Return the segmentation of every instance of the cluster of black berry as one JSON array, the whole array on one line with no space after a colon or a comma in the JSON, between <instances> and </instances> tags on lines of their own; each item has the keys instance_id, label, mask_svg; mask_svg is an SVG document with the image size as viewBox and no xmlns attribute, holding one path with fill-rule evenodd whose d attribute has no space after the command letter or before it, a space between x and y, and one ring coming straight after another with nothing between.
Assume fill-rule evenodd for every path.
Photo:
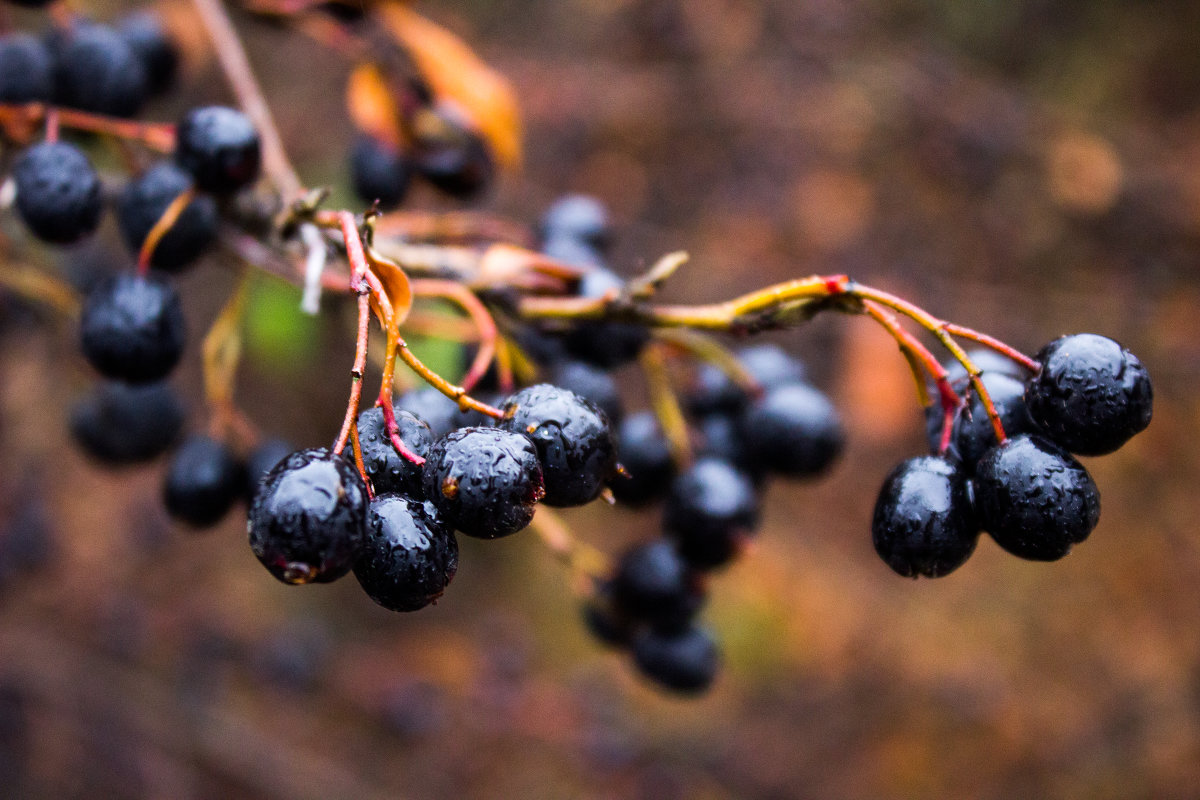
<instances>
[{"instance_id":1,"label":"cluster of black berry","mask_svg":"<svg viewBox=\"0 0 1200 800\"><path fill-rule=\"evenodd\" d=\"M984 384L1007 436L999 445L990 420L978 395L958 414L948 435L943 431L944 415L936 408L929 409L927 430L934 455L915 457L900 464L886 479L875 507L872 531L876 551L891 568L905 577L942 577L964 563L974 551L980 530L985 531L1006 551L1027 560L1051 561L1061 558L1089 535L1099 520L1100 496L1092 477L1072 455L1095 456L1112 453L1149 424L1152 413L1152 390L1149 375L1137 357L1111 339L1092 334L1074 334L1054 340L1036 355L1039 368L1033 375L1006 358L988 351L975 354ZM960 365L950 370L955 390L969 395L967 373Z\"/></svg>"},{"instance_id":2,"label":"cluster of black berry","mask_svg":"<svg viewBox=\"0 0 1200 800\"><path fill-rule=\"evenodd\" d=\"M594 404L561 387L540 383L517 392L504 403L504 416L493 425L461 426L437 437L427 421L405 409L395 413L399 436L410 455L402 454L389 433L385 409L376 406L357 418L361 453L370 492L349 451L341 455L324 448L292 452L265 474L251 507L248 525L251 547L259 559L276 578L291 584L333 581L352 570L367 594L379 604L395 611L414 611L438 599L454 576L458 560L456 532L482 539L496 539L516 533L531 524L538 502L553 506L579 506L595 500L616 470L616 452L607 417Z\"/></svg>"}]
</instances>

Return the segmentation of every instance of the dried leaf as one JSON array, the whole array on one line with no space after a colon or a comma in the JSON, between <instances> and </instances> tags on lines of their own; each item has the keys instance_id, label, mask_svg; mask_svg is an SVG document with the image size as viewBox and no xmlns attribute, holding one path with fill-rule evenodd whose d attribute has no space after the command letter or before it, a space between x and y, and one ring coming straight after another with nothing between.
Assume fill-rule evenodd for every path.
<instances>
[{"instance_id":1,"label":"dried leaf","mask_svg":"<svg viewBox=\"0 0 1200 800\"><path fill-rule=\"evenodd\" d=\"M398 327L403 323L412 307L413 301L413 294L408 276L399 266L385 259L374 257L371 264L371 269L379 279L389 300L392 305L395 316L395 323Z\"/></svg>"},{"instance_id":2,"label":"dried leaf","mask_svg":"<svg viewBox=\"0 0 1200 800\"><path fill-rule=\"evenodd\" d=\"M459 37L398 2L386 2L379 5L380 18L397 41L410 55L424 78L438 97L452 100L461 108L489 145L499 164L505 167L518 167L521 159L521 126L515 93L507 79L487 65Z\"/></svg>"},{"instance_id":3,"label":"dried leaf","mask_svg":"<svg viewBox=\"0 0 1200 800\"><path fill-rule=\"evenodd\" d=\"M399 147L402 140L399 122L399 112L393 95L386 80L373 64L362 64L354 69L348 81L346 97L349 115L359 130L393 147Z\"/></svg>"}]
</instances>

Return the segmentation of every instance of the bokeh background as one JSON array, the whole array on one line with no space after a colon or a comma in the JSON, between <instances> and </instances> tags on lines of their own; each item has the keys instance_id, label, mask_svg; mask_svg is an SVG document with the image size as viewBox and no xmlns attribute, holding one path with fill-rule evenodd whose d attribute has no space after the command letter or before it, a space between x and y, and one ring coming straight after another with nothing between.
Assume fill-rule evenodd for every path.
<instances>
[{"instance_id":1,"label":"bokeh background","mask_svg":"<svg viewBox=\"0 0 1200 800\"><path fill-rule=\"evenodd\" d=\"M296 590L274 582L248 552L241 512L201 535L170 524L158 502L163 465L109 473L87 462L67 441L66 413L91 380L65 325L6 305L0 367L0 795L17 797L210 798L863 798L947 797L1184 798L1200 794L1200 452L1195 443L1200 405L1200 4L1186 0L879 0L425 0L417 6L470 41L517 86L528 128L525 172L506 178L485 207L531 222L562 191L589 191L610 204L619 227L613 267L629 274L669 249L687 248L694 260L667 291L675 301L715 301L772 281L817 272L845 272L1031 351L1062 332L1094 331L1117 338L1140 355L1156 382L1154 424L1116 455L1087 461L1103 493L1103 517L1092 538L1059 564L1021 563L984 538L969 564L941 581L903 581L876 559L867 531L876 491L893 464L923 448L921 416L902 360L888 337L866 321L836 317L772 338L805 358L843 411L852 435L844 459L821 482L773 484L757 549L715 579L705 616L723 643L725 664L714 690L700 699L674 699L642 684L624 659L587 638L565 573L531 535L488 544L464 539L461 572L438 606L406 617L376 608L351 581ZM345 314L300 318L292 290L264 281L256 292L240 400L267 431L306 445L330 440L341 418L352 343ZM347 203L344 157L351 134L340 97L349 65L288 31L236 16L294 157L309 184L332 183ZM611 552L656 532L656 518L597 505L565 515L579 535ZM232 282L230 271L209 263L183 281L195 342ZM214 65L194 58L181 90L146 116L169 120L190 104L231 99ZM202 425L198 352L175 379ZM106 257L94 246L60 258L65 271ZM127 7L88 3L83 10L105 19ZM414 207L448 207L419 192ZM642 390L628 374L631 405Z\"/></svg>"}]
</instances>

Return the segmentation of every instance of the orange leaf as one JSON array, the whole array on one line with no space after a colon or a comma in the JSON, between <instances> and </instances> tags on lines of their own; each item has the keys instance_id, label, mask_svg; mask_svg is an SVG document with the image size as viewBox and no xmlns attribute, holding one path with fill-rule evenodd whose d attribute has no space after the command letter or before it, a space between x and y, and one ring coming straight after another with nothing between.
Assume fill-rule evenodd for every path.
<instances>
[{"instance_id":1,"label":"orange leaf","mask_svg":"<svg viewBox=\"0 0 1200 800\"><path fill-rule=\"evenodd\" d=\"M405 272L394 264L382 259L372 260L371 269L379 279L392 306L395 317L395 323L398 327L404 322L413 304L413 296L409 279Z\"/></svg>"},{"instance_id":2,"label":"orange leaf","mask_svg":"<svg viewBox=\"0 0 1200 800\"><path fill-rule=\"evenodd\" d=\"M349 78L346 96L349 114L357 128L378 140L398 148L402 140L400 132L398 108L387 82L374 65L362 64L355 68Z\"/></svg>"},{"instance_id":3,"label":"orange leaf","mask_svg":"<svg viewBox=\"0 0 1200 800\"><path fill-rule=\"evenodd\" d=\"M499 164L505 167L518 167L521 159L521 125L514 91L507 79L483 62L466 43L454 34L398 2L386 2L379 5L380 18L398 42L410 55L436 96L453 100L461 108L489 144Z\"/></svg>"}]
</instances>

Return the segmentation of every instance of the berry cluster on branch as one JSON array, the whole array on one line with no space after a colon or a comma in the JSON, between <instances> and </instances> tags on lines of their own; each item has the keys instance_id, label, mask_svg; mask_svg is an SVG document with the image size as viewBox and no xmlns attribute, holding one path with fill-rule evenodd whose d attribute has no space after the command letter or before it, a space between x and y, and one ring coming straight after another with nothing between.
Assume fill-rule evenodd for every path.
<instances>
[{"instance_id":1,"label":"berry cluster on branch","mask_svg":"<svg viewBox=\"0 0 1200 800\"><path fill-rule=\"evenodd\" d=\"M233 28L217 0L194 0L243 110L220 106L194 107L175 125L132 121L148 94L170 88L178 56L160 20L144 12L111 26L74 18L55 4L49 36L0 36L0 124L5 150L20 150L7 172L17 214L31 236L53 246L76 242L94 233L112 195L119 229L131 252L130 269L101 280L80 302L47 271L0 266L0 287L78 315L81 351L103 382L76 406L69 426L82 450L112 466L148 461L172 450L162 497L171 516L195 528L214 526L245 498L251 551L274 577L288 584L325 583L353 573L369 597L391 611L417 611L443 596L458 567L457 534L495 540L532 527L580 580L586 624L601 641L629 651L639 672L664 688L695 694L711 685L721 660L714 635L698 621L711 575L742 554L759 525L763 487L769 478L816 479L839 457L847 434L835 407L797 359L771 344L728 350L714 332L745 335L799 325L826 310L868 316L897 342L925 407L930 453L903 461L885 480L870 523L874 546L887 565L904 577L942 577L968 560L982 531L1022 559L1055 560L1089 535L1099 519L1099 490L1076 457L1109 454L1150 423L1151 380L1139 360L1113 340L1089 333L1056 338L1032 358L985 334L937 318L908 301L840 275L803 277L705 306L660 303L659 290L688 260L672 253L629 280L608 269L606 253L613 232L605 208L591 197L571 196L554 203L534 229L471 210L435 216L400 209L415 175L454 198L474 198L519 158L519 135L501 82L456 39L403 5L382 0L351 13L342 4L257 2L254 8L361 60L351 80L352 115L360 134L350 156L351 179L367 210L329 210L323 190L306 190L291 166ZM358 308L349 400L332 446L299 449L262 435L234 401L248 283L260 271L303 285L308 310L322 291ZM183 356L187 325L174 277L209 254L240 265L242 279L202 343L208 428L178 443L185 415L166 381ZM660 504L662 534L611 557L573 537L553 508L584 506L599 498L643 508ZM83 148L63 139L74 132L113 139L137 155L121 191L107 193ZM463 343L464 369L454 381L428 368L401 335L409 328ZM644 376L651 407L626 414L613 370L635 364ZM370 338L377 325L385 340L378 392L364 401ZM429 385L394 397L398 361ZM430 302L452 304L462 317L429 314ZM393 33L384 43L366 34L375 21ZM462 88L476 83L497 89L476 97ZM920 333L949 353L943 364Z\"/></svg>"}]
</instances>

